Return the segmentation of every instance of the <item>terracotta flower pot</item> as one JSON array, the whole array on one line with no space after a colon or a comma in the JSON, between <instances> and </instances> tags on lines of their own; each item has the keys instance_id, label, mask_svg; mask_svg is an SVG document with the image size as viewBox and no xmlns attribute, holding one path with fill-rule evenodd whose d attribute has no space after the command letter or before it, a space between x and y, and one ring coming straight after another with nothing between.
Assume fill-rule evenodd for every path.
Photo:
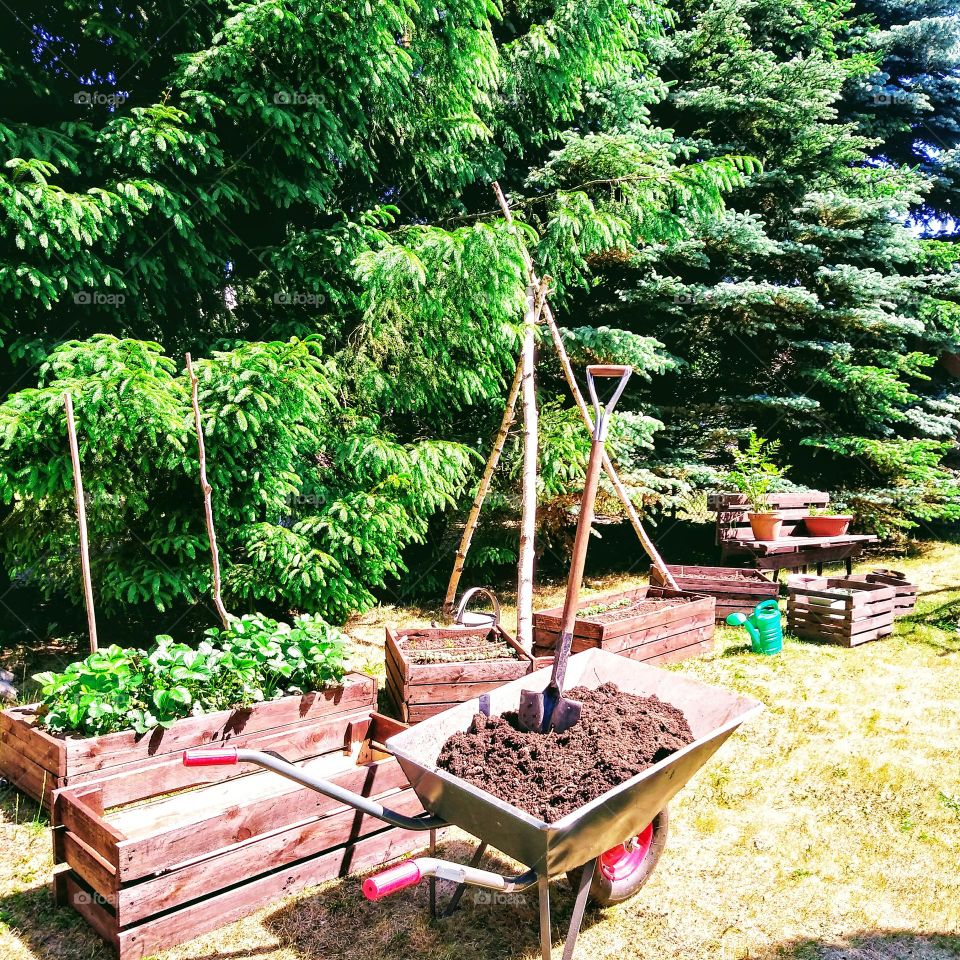
<instances>
[{"instance_id":1,"label":"terracotta flower pot","mask_svg":"<svg viewBox=\"0 0 960 960\"><path fill-rule=\"evenodd\" d=\"M804 525L809 535L815 537L821 537L840 536L846 533L853 519L852 515L835 515L833 516L812 516L804 518Z\"/></svg>"},{"instance_id":2,"label":"terracotta flower pot","mask_svg":"<svg viewBox=\"0 0 960 960\"><path fill-rule=\"evenodd\" d=\"M750 512L748 516L755 539L766 541L780 539L783 523L783 515L776 513L756 513Z\"/></svg>"}]
</instances>

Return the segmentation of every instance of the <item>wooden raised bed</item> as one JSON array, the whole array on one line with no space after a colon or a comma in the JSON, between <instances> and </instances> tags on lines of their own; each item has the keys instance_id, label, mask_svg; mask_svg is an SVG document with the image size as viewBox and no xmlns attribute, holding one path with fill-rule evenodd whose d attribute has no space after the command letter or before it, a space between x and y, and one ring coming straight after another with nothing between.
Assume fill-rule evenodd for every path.
<instances>
[{"instance_id":1,"label":"wooden raised bed","mask_svg":"<svg viewBox=\"0 0 960 960\"><path fill-rule=\"evenodd\" d=\"M758 603L768 599L777 599L779 592L779 585L771 580L761 571L755 569L689 565L666 565L680 590L716 598L715 622L721 623L732 613L750 614ZM662 587L666 585L658 569L655 565L650 572L651 584Z\"/></svg>"},{"instance_id":2,"label":"wooden raised bed","mask_svg":"<svg viewBox=\"0 0 960 960\"><path fill-rule=\"evenodd\" d=\"M363 716L376 706L376 680L356 672L345 677L341 687L259 703L247 708L181 719L168 730L158 729L141 736L129 731L90 737L53 735L38 724L37 704L0 711L0 775L49 809L54 789L136 770L139 778L149 777L171 789L196 781L198 773L210 781L224 778L224 768L214 767L185 770L180 763L180 752L189 747L225 741L239 747L319 752L316 746L337 747L343 729L342 716L353 713ZM134 781L123 779L116 789L133 791L129 801L147 795Z\"/></svg>"},{"instance_id":3,"label":"wooden raised bed","mask_svg":"<svg viewBox=\"0 0 960 960\"><path fill-rule=\"evenodd\" d=\"M272 773L241 765L225 767L231 779L113 809L117 779L140 780L132 769L108 781L94 781L56 791L53 812L55 861L68 867L54 875L54 893L58 904L73 906L123 960L138 960L245 916L281 896L376 865L428 845L429 833L396 829ZM377 746L404 725L368 711L362 721L340 718L341 749L310 758L301 765L338 785L380 801L399 812L414 816L423 810L396 761ZM208 768L187 768L194 775Z\"/></svg>"},{"instance_id":4,"label":"wooden raised bed","mask_svg":"<svg viewBox=\"0 0 960 960\"><path fill-rule=\"evenodd\" d=\"M851 647L892 634L896 593L893 586L867 582L848 577L833 578L796 576L788 579L788 629L797 636ZM839 590L852 590L852 595L838 595L833 591Z\"/></svg>"},{"instance_id":5,"label":"wooden raised bed","mask_svg":"<svg viewBox=\"0 0 960 960\"><path fill-rule=\"evenodd\" d=\"M533 666L533 658L498 624L494 626L437 628L412 627L398 630L391 626L386 626L386 692L405 723L418 722L529 673ZM485 659L420 663L407 646L409 642L419 638L434 640L473 638L479 648L494 641L505 645L511 652L510 656Z\"/></svg>"},{"instance_id":6,"label":"wooden raised bed","mask_svg":"<svg viewBox=\"0 0 960 960\"><path fill-rule=\"evenodd\" d=\"M683 599L683 603L662 605L662 609L648 609L626 616L613 610L614 618L605 614L580 617L575 622L572 653L597 647L638 660L653 663L674 662L708 652L713 648L716 598L654 586L650 586L580 601L578 609L591 608L624 600L629 601ZM562 606L533 613L534 657L552 656L560 635Z\"/></svg>"}]
</instances>

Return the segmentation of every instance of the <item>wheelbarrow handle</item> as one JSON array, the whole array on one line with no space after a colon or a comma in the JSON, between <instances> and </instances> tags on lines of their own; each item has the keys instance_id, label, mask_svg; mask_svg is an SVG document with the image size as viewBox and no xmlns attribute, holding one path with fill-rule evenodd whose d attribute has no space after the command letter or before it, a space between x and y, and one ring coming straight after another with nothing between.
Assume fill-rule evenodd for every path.
<instances>
[{"instance_id":1,"label":"wheelbarrow handle","mask_svg":"<svg viewBox=\"0 0 960 960\"><path fill-rule=\"evenodd\" d=\"M243 763L253 763L270 770L297 783L401 829L423 831L447 826L447 822L441 818L433 816L410 817L391 810L367 798L321 778L311 775L307 770L290 763L272 752L229 748L202 748L186 750L183 754L183 765L188 766L207 766Z\"/></svg>"},{"instance_id":2,"label":"wheelbarrow handle","mask_svg":"<svg viewBox=\"0 0 960 960\"><path fill-rule=\"evenodd\" d=\"M632 373L632 367L627 365L606 365L596 364L587 366L586 371L588 389L594 409L594 437L601 442L605 440L609 418L621 396ZM603 408L597 393L595 378L613 378L619 376L619 381L612 395Z\"/></svg>"}]
</instances>

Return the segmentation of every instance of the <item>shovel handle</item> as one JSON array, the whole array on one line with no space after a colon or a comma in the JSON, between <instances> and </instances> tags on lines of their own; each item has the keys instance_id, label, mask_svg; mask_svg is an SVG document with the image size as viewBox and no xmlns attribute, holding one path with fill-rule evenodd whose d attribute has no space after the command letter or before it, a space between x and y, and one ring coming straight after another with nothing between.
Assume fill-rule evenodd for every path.
<instances>
[{"instance_id":1,"label":"shovel handle","mask_svg":"<svg viewBox=\"0 0 960 960\"><path fill-rule=\"evenodd\" d=\"M621 365L588 365L587 370L587 381L595 412L594 431L570 568L561 625L561 636L555 652L554 668L551 677L551 688L562 692L567 660L571 649L577 604L585 567L585 563L594 516L594 508L602 465L607 419L620 397L632 372L632 367ZM595 377L619 377L620 381L605 409L601 408L594 381Z\"/></svg>"},{"instance_id":2,"label":"shovel handle","mask_svg":"<svg viewBox=\"0 0 960 960\"><path fill-rule=\"evenodd\" d=\"M594 438L602 443L606 437L608 420L625 388L632 373L632 367L627 365L594 364L587 366L586 371L588 388L594 410ZM595 384L595 378L619 378L619 382L605 407L601 407Z\"/></svg>"}]
</instances>

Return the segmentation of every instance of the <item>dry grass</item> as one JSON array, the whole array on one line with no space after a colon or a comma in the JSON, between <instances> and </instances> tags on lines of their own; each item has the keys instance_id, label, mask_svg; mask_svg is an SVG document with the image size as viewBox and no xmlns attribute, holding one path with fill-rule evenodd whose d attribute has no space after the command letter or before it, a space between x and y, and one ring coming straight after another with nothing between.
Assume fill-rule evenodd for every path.
<instances>
[{"instance_id":1,"label":"dry grass","mask_svg":"<svg viewBox=\"0 0 960 960\"><path fill-rule=\"evenodd\" d=\"M672 804L672 836L657 872L642 893L616 909L588 914L577 957L704 960L792 958L796 960L943 960L960 954L960 636L960 547L941 544L902 564L923 587L918 615L900 625L894 638L851 650L790 641L779 659L747 654L744 634L723 629L715 655L678 666L684 673L756 696L768 706L762 716L736 735ZM353 878L302 894L163 955L165 960L327 960L407 960L533 960L537 953L535 899L491 908L466 898L456 918L435 925L426 919L425 891L415 889L377 906L364 901ZM0 959L5 960L98 960L108 953L70 912L51 907L45 884L50 867L49 841L37 812L10 796L3 799L0 868ZM381 610L352 625L375 659L384 621L413 622L429 614L425 611ZM558 923L567 923L571 893L560 883L553 898ZM466 847L454 839L446 852L464 854ZM622 580L591 584L599 588L631 585ZM543 601L557 599L559 589L544 592Z\"/></svg>"}]
</instances>

